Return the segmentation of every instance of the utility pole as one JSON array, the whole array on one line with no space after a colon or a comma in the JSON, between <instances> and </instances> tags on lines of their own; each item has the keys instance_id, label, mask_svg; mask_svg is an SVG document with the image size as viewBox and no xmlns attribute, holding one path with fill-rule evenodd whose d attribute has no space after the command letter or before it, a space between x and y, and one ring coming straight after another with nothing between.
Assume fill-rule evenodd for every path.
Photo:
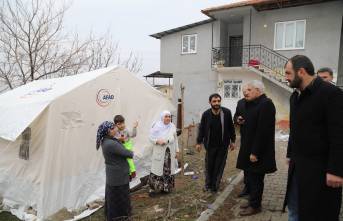
<instances>
[{"instance_id":1,"label":"utility pole","mask_svg":"<svg viewBox=\"0 0 343 221\"><path fill-rule=\"evenodd\" d=\"M184 174L184 133L185 135L184 126L184 92L185 88L183 84L180 85L181 95L181 146L180 151L181 157L180 162L181 160L181 172L183 176Z\"/></svg>"}]
</instances>

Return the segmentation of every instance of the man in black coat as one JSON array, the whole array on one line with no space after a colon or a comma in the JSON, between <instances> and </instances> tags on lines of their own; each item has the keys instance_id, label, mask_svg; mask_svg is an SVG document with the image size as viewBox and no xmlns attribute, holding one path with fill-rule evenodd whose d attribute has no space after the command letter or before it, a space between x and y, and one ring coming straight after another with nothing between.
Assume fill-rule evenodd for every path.
<instances>
[{"instance_id":1,"label":"man in black coat","mask_svg":"<svg viewBox=\"0 0 343 221\"><path fill-rule=\"evenodd\" d=\"M318 76L324 80L322 81L325 81L335 85L334 81L333 80L334 76L333 78L333 73L332 69L327 67L322 67L324 68L320 68L317 72L317 76Z\"/></svg>"},{"instance_id":2,"label":"man in black coat","mask_svg":"<svg viewBox=\"0 0 343 221\"><path fill-rule=\"evenodd\" d=\"M200 152L201 148L201 144L203 144L205 148L206 152L205 161L205 184L204 191L210 190L213 192L217 192L222 177L226 162L228 149L233 150L236 137L231 112L230 110L221 106L221 96L218 94L213 94L209 97L209 101L211 108L207 110L203 113L199 127L197 141L196 149Z\"/></svg>"},{"instance_id":3,"label":"man in black coat","mask_svg":"<svg viewBox=\"0 0 343 221\"><path fill-rule=\"evenodd\" d=\"M264 186L264 178L266 173L272 173L276 171L275 152L275 107L271 99L268 98L264 93L264 86L262 82L255 80L247 84L244 123L240 149L237 162L237 168L246 171L250 193L248 202L241 205L242 210L240 213L241 216L249 216L261 212L261 204Z\"/></svg>"},{"instance_id":4,"label":"man in black coat","mask_svg":"<svg viewBox=\"0 0 343 221\"><path fill-rule=\"evenodd\" d=\"M289 163L289 173L285 203L285 207L288 203L289 217L290 221L296 220L307 221L338 221L342 197L343 171L343 93L340 89L316 76L314 71L314 67L310 59L305 56L297 55L288 60L285 66L285 71L286 79L291 87L296 89L290 99L290 136L288 145L287 156L290 160Z\"/></svg>"},{"instance_id":5,"label":"man in black coat","mask_svg":"<svg viewBox=\"0 0 343 221\"><path fill-rule=\"evenodd\" d=\"M234 124L238 125L240 129L241 141L240 143L242 143L242 136L244 125L245 106L246 104L246 86L245 84L242 88L242 93L243 91L244 98L240 99L237 103L236 110L234 116ZM244 187L242 191L238 195L238 197L242 197L250 195L249 194L248 178L246 173L244 170L244 180L243 178L244 183Z\"/></svg>"}]
</instances>

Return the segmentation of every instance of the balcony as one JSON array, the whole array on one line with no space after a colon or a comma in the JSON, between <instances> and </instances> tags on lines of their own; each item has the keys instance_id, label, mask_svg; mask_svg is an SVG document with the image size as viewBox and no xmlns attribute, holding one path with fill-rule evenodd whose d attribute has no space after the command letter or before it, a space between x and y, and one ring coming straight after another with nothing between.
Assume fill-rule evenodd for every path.
<instances>
[{"instance_id":1,"label":"balcony","mask_svg":"<svg viewBox=\"0 0 343 221\"><path fill-rule=\"evenodd\" d=\"M249 67L253 67L275 79L281 82L285 83L284 66L288 60L288 58L262 45L244 45L246 46L224 47L212 48L212 67Z\"/></svg>"}]
</instances>

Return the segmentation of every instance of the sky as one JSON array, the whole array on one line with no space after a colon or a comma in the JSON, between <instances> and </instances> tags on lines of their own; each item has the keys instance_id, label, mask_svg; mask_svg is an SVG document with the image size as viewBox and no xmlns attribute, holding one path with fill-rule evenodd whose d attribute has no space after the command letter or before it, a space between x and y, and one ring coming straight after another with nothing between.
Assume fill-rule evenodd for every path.
<instances>
[{"instance_id":1,"label":"sky","mask_svg":"<svg viewBox=\"0 0 343 221\"><path fill-rule=\"evenodd\" d=\"M214 0L210 1L200 0L71 0L69 8L65 16L65 27L68 31L77 32L80 37L84 36L88 36L90 31L100 35L108 32L113 37L114 41L119 43L120 52L122 57L128 56L131 51L141 56L143 67L140 76L152 73L159 70L160 58L160 40L150 37L149 35L166 30L206 19L209 18L200 12L201 10L210 7L232 3L241 0Z\"/></svg>"}]
</instances>

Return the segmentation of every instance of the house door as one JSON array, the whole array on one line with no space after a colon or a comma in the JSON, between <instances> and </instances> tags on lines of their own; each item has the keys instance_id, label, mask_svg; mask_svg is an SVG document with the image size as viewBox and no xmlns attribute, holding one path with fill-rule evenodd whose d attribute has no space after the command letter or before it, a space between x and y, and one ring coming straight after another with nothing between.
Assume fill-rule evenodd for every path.
<instances>
[{"instance_id":1,"label":"house door","mask_svg":"<svg viewBox=\"0 0 343 221\"><path fill-rule=\"evenodd\" d=\"M234 80L224 80L222 86L222 105L225 107L230 109L232 113L235 111L238 100L242 99L241 98L241 94L242 80L232 79Z\"/></svg>"},{"instance_id":2,"label":"house door","mask_svg":"<svg viewBox=\"0 0 343 221\"><path fill-rule=\"evenodd\" d=\"M229 55L230 67L237 67L242 66L242 54L243 40L243 36L230 36L229 43L230 44L229 49Z\"/></svg>"}]
</instances>

